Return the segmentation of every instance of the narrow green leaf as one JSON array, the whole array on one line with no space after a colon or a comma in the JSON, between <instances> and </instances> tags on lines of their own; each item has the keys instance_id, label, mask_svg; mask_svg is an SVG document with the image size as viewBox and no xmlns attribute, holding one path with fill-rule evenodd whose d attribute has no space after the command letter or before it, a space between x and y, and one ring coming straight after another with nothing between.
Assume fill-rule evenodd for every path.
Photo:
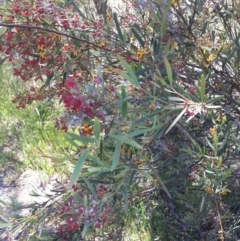
<instances>
[{"instance_id":1,"label":"narrow green leaf","mask_svg":"<svg viewBox=\"0 0 240 241\"><path fill-rule=\"evenodd\" d=\"M132 169L129 179L128 184L129 182L129 187L134 181L134 176L136 175L137 171L135 168L133 169Z\"/></svg>"},{"instance_id":2,"label":"narrow green leaf","mask_svg":"<svg viewBox=\"0 0 240 241\"><path fill-rule=\"evenodd\" d=\"M134 80L126 73L122 70L120 69L115 69L114 71L118 74L120 75L125 79L129 81L132 85L136 86L136 84Z\"/></svg>"},{"instance_id":3,"label":"narrow green leaf","mask_svg":"<svg viewBox=\"0 0 240 241\"><path fill-rule=\"evenodd\" d=\"M118 191L122 186L125 181L125 177L124 177L120 180L122 181L119 181L117 186L115 190L115 193L119 192Z\"/></svg>"},{"instance_id":4,"label":"narrow green leaf","mask_svg":"<svg viewBox=\"0 0 240 241\"><path fill-rule=\"evenodd\" d=\"M136 72L136 70L135 63L133 62L131 62L130 65L133 71Z\"/></svg>"},{"instance_id":5,"label":"narrow green leaf","mask_svg":"<svg viewBox=\"0 0 240 241\"><path fill-rule=\"evenodd\" d=\"M104 24L107 25L108 24L107 21L107 7L108 9L107 2L109 0L105 0L107 1L104 1L103 10L103 14L102 12L104 19Z\"/></svg>"},{"instance_id":6,"label":"narrow green leaf","mask_svg":"<svg viewBox=\"0 0 240 241\"><path fill-rule=\"evenodd\" d=\"M136 31L134 28L131 28L131 30L134 35L140 44L142 48L144 48L145 42L144 41Z\"/></svg>"},{"instance_id":7,"label":"narrow green leaf","mask_svg":"<svg viewBox=\"0 0 240 241\"><path fill-rule=\"evenodd\" d=\"M125 176L123 175L127 175L126 174L130 169L130 167L127 167L118 174L113 177L117 179L119 178Z\"/></svg>"},{"instance_id":8,"label":"narrow green leaf","mask_svg":"<svg viewBox=\"0 0 240 241\"><path fill-rule=\"evenodd\" d=\"M123 66L126 70L129 75L133 80L135 84L135 86L138 86L139 88L139 82L137 77L131 67L122 57L118 55L117 57L120 61Z\"/></svg>"},{"instance_id":9,"label":"narrow green leaf","mask_svg":"<svg viewBox=\"0 0 240 241\"><path fill-rule=\"evenodd\" d=\"M84 207L87 208L88 206L88 198L86 194L85 193L83 200Z\"/></svg>"},{"instance_id":10,"label":"narrow green leaf","mask_svg":"<svg viewBox=\"0 0 240 241\"><path fill-rule=\"evenodd\" d=\"M100 136L101 128L101 124L98 118L96 116L94 119L94 134L96 139L98 140Z\"/></svg>"},{"instance_id":11,"label":"narrow green leaf","mask_svg":"<svg viewBox=\"0 0 240 241\"><path fill-rule=\"evenodd\" d=\"M200 212L202 212L205 202L205 196L203 194L200 207Z\"/></svg>"},{"instance_id":12,"label":"narrow green leaf","mask_svg":"<svg viewBox=\"0 0 240 241\"><path fill-rule=\"evenodd\" d=\"M206 83L204 75L201 75L200 83L200 87L201 101L203 102L205 98L205 87Z\"/></svg>"},{"instance_id":13,"label":"narrow green leaf","mask_svg":"<svg viewBox=\"0 0 240 241\"><path fill-rule=\"evenodd\" d=\"M162 187L165 192L167 193L168 197L172 199L172 198L169 192L164 183L160 177L156 172L156 171L153 170L154 173Z\"/></svg>"},{"instance_id":14,"label":"narrow green leaf","mask_svg":"<svg viewBox=\"0 0 240 241\"><path fill-rule=\"evenodd\" d=\"M91 222L87 223L88 222L84 223L84 225L83 229L81 233L81 236L84 237L86 235L88 228L92 225Z\"/></svg>"},{"instance_id":15,"label":"narrow green leaf","mask_svg":"<svg viewBox=\"0 0 240 241\"><path fill-rule=\"evenodd\" d=\"M78 201L83 204L84 204L84 200L83 199L77 192L72 192L72 194L71 195Z\"/></svg>"},{"instance_id":16,"label":"narrow green leaf","mask_svg":"<svg viewBox=\"0 0 240 241\"><path fill-rule=\"evenodd\" d=\"M74 8L77 12L82 18L86 19L86 17L77 6L74 2L75 1L71 0L70 1Z\"/></svg>"},{"instance_id":17,"label":"narrow green leaf","mask_svg":"<svg viewBox=\"0 0 240 241\"><path fill-rule=\"evenodd\" d=\"M93 195L95 199L96 201L97 199L97 194L95 189L89 180L85 178L83 178L84 182L88 185L87 186Z\"/></svg>"},{"instance_id":18,"label":"narrow green leaf","mask_svg":"<svg viewBox=\"0 0 240 241\"><path fill-rule=\"evenodd\" d=\"M218 97L216 97L207 101L206 100L206 105L211 104L220 100L224 97L220 96Z\"/></svg>"},{"instance_id":19,"label":"narrow green leaf","mask_svg":"<svg viewBox=\"0 0 240 241\"><path fill-rule=\"evenodd\" d=\"M215 135L213 138L214 148L216 154L218 151L218 135Z\"/></svg>"},{"instance_id":20,"label":"narrow green leaf","mask_svg":"<svg viewBox=\"0 0 240 241\"><path fill-rule=\"evenodd\" d=\"M166 9L164 9L164 12L163 17L161 21L161 27L160 31L161 35L161 39L164 35L164 33L166 29L167 19L168 13L171 5L171 1L168 1L168 3L166 7Z\"/></svg>"},{"instance_id":21,"label":"narrow green leaf","mask_svg":"<svg viewBox=\"0 0 240 241\"><path fill-rule=\"evenodd\" d=\"M201 12L201 1L199 0L196 1L197 7L197 13L200 14Z\"/></svg>"},{"instance_id":22,"label":"narrow green leaf","mask_svg":"<svg viewBox=\"0 0 240 241\"><path fill-rule=\"evenodd\" d=\"M168 78L168 79L171 86L173 82L172 73L171 67L167 58L166 57L165 55L164 57L164 62L166 67Z\"/></svg>"},{"instance_id":23,"label":"narrow green leaf","mask_svg":"<svg viewBox=\"0 0 240 241\"><path fill-rule=\"evenodd\" d=\"M127 36L127 32L124 28L123 33L124 43L127 43L127 39L128 35Z\"/></svg>"},{"instance_id":24,"label":"narrow green leaf","mask_svg":"<svg viewBox=\"0 0 240 241\"><path fill-rule=\"evenodd\" d=\"M89 178L93 176L94 175L96 174L93 172L89 172L85 171L85 172L81 174L81 178ZM78 180L78 182L81 182L81 180Z\"/></svg>"},{"instance_id":25,"label":"narrow green leaf","mask_svg":"<svg viewBox=\"0 0 240 241\"><path fill-rule=\"evenodd\" d=\"M109 134L109 136L117 140L125 143L130 145L131 146L135 147L139 149L142 149L142 146L141 146L136 142L132 140L131 140L128 138L124 136L115 135L113 134Z\"/></svg>"},{"instance_id":26,"label":"narrow green leaf","mask_svg":"<svg viewBox=\"0 0 240 241\"><path fill-rule=\"evenodd\" d=\"M73 133L67 132L66 135L71 138L79 141L83 143L95 143L96 139L94 138L84 137Z\"/></svg>"},{"instance_id":27,"label":"narrow green leaf","mask_svg":"<svg viewBox=\"0 0 240 241\"><path fill-rule=\"evenodd\" d=\"M100 173L105 172L110 172L110 168L98 167L91 167L87 169L89 170L87 171L92 172Z\"/></svg>"},{"instance_id":28,"label":"narrow green leaf","mask_svg":"<svg viewBox=\"0 0 240 241\"><path fill-rule=\"evenodd\" d=\"M119 163L120 154L121 148L121 141L117 140L114 154L113 159L112 165L111 167L111 171L115 170L115 169Z\"/></svg>"},{"instance_id":29,"label":"narrow green leaf","mask_svg":"<svg viewBox=\"0 0 240 241\"><path fill-rule=\"evenodd\" d=\"M152 181L153 179L153 177L147 172L143 170L139 169L137 169L137 172L141 173L141 174L149 180Z\"/></svg>"},{"instance_id":30,"label":"narrow green leaf","mask_svg":"<svg viewBox=\"0 0 240 241\"><path fill-rule=\"evenodd\" d=\"M101 138L100 142L99 145L100 143L99 149L99 153L100 151L99 156L100 160L103 160L103 153L104 143L103 138Z\"/></svg>"},{"instance_id":31,"label":"narrow green leaf","mask_svg":"<svg viewBox=\"0 0 240 241\"><path fill-rule=\"evenodd\" d=\"M2 222L0 220L0 229L12 227L14 225L12 223Z\"/></svg>"},{"instance_id":32,"label":"narrow green leaf","mask_svg":"<svg viewBox=\"0 0 240 241\"><path fill-rule=\"evenodd\" d=\"M210 141L209 141L207 137L205 137L205 139L207 142L207 143L214 152L215 152L215 150L213 146Z\"/></svg>"},{"instance_id":33,"label":"narrow green leaf","mask_svg":"<svg viewBox=\"0 0 240 241\"><path fill-rule=\"evenodd\" d=\"M211 53L212 49L206 46L198 46L201 48L208 51L209 53L210 51Z\"/></svg>"},{"instance_id":34,"label":"narrow green leaf","mask_svg":"<svg viewBox=\"0 0 240 241\"><path fill-rule=\"evenodd\" d=\"M124 118L126 116L127 112L128 103L126 100L122 105L122 117ZM122 94L122 99L126 98L127 96L127 94L124 86L122 86L122 91L121 96Z\"/></svg>"},{"instance_id":35,"label":"narrow green leaf","mask_svg":"<svg viewBox=\"0 0 240 241\"><path fill-rule=\"evenodd\" d=\"M72 177L71 175L70 181L68 185L68 186L70 189L77 180L81 171L85 160L88 154L88 151L85 151L79 158L73 172Z\"/></svg>"},{"instance_id":36,"label":"narrow green leaf","mask_svg":"<svg viewBox=\"0 0 240 241\"><path fill-rule=\"evenodd\" d=\"M144 134L148 132L153 130L153 128L147 128L139 130L138 130L130 133L126 135L129 137L134 137L139 135ZM158 128L160 128L159 126Z\"/></svg>"},{"instance_id":37,"label":"narrow green leaf","mask_svg":"<svg viewBox=\"0 0 240 241\"><path fill-rule=\"evenodd\" d=\"M165 133L166 134L169 132L180 119L184 114L187 110L187 107L182 110L182 111L175 119L168 128Z\"/></svg>"},{"instance_id":38,"label":"narrow green leaf","mask_svg":"<svg viewBox=\"0 0 240 241\"><path fill-rule=\"evenodd\" d=\"M132 97L128 96L125 97L121 99L116 102L116 105L120 106L124 104L124 103L130 99L132 99Z\"/></svg>"},{"instance_id":39,"label":"narrow green leaf","mask_svg":"<svg viewBox=\"0 0 240 241\"><path fill-rule=\"evenodd\" d=\"M186 101L182 98L178 97L168 97L169 102L170 101L179 102L184 102Z\"/></svg>"},{"instance_id":40,"label":"narrow green leaf","mask_svg":"<svg viewBox=\"0 0 240 241\"><path fill-rule=\"evenodd\" d=\"M111 166L111 164L107 162L102 161L101 160L99 164L101 165L101 166L106 168L110 170Z\"/></svg>"},{"instance_id":41,"label":"narrow green leaf","mask_svg":"<svg viewBox=\"0 0 240 241\"><path fill-rule=\"evenodd\" d=\"M198 97L191 94L187 92L176 82L174 82L174 87L175 91L176 91L180 93L188 99L190 100L190 99L194 101L195 102L200 102L200 99ZM197 89L198 91L198 88Z\"/></svg>"},{"instance_id":42,"label":"narrow green leaf","mask_svg":"<svg viewBox=\"0 0 240 241\"><path fill-rule=\"evenodd\" d=\"M93 161L98 164L100 163L100 159L92 155L88 154L87 157L87 159L89 159Z\"/></svg>"},{"instance_id":43,"label":"narrow green leaf","mask_svg":"<svg viewBox=\"0 0 240 241\"><path fill-rule=\"evenodd\" d=\"M230 132L228 131L226 131L225 136L223 142L222 141L220 148L219 146L218 152L222 150L223 148L224 150L227 143L228 139L230 135Z\"/></svg>"},{"instance_id":44,"label":"narrow green leaf","mask_svg":"<svg viewBox=\"0 0 240 241\"><path fill-rule=\"evenodd\" d=\"M113 13L113 16L116 27L118 33L119 39L123 42L124 42L124 38L122 32L117 18L117 14L115 13Z\"/></svg>"},{"instance_id":45,"label":"narrow green leaf","mask_svg":"<svg viewBox=\"0 0 240 241\"><path fill-rule=\"evenodd\" d=\"M166 46L165 45L164 53L166 57L170 54L170 47L172 42L171 39L169 39Z\"/></svg>"},{"instance_id":46,"label":"narrow green leaf","mask_svg":"<svg viewBox=\"0 0 240 241\"><path fill-rule=\"evenodd\" d=\"M122 194L124 201L124 209L126 216L128 213L128 193L127 186L127 182L126 182L124 187L121 193L122 193Z\"/></svg>"},{"instance_id":47,"label":"narrow green leaf","mask_svg":"<svg viewBox=\"0 0 240 241\"><path fill-rule=\"evenodd\" d=\"M9 205L0 199L0 203L7 207Z\"/></svg>"},{"instance_id":48,"label":"narrow green leaf","mask_svg":"<svg viewBox=\"0 0 240 241\"><path fill-rule=\"evenodd\" d=\"M162 86L167 86L168 85L164 79L165 78L163 78L159 76L158 75L155 79L159 81Z\"/></svg>"},{"instance_id":49,"label":"narrow green leaf","mask_svg":"<svg viewBox=\"0 0 240 241\"><path fill-rule=\"evenodd\" d=\"M158 111L154 111L153 113L145 115L145 116L137 120L136 120L135 124L139 124L148 120L159 113L163 111L161 110L156 110Z\"/></svg>"},{"instance_id":50,"label":"narrow green leaf","mask_svg":"<svg viewBox=\"0 0 240 241\"><path fill-rule=\"evenodd\" d=\"M193 144L199 151L199 153L202 153L202 150L198 142L196 142L196 141L187 130L186 130L178 123L176 123L176 125L181 132L184 133L184 134ZM186 150L190 151L188 149L184 149ZM183 151L185 150L183 149L182 149Z\"/></svg>"},{"instance_id":51,"label":"narrow green leaf","mask_svg":"<svg viewBox=\"0 0 240 241\"><path fill-rule=\"evenodd\" d=\"M79 145L75 142L74 141L74 140L69 137L70 136L65 135L65 139L73 146L77 148L79 148Z\"/></svg>"}]
</instances>

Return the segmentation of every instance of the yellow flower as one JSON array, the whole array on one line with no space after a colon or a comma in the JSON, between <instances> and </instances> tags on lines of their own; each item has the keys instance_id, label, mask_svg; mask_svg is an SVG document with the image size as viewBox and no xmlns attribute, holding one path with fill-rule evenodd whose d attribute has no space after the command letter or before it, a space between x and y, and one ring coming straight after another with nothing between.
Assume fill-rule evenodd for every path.
<instances>
[{"instance_id":1,"label":"yellow flower","mask_svg":"<svg viewBox=\"0 0 240 241\"><path fill-rule=\"evenodd\" d=\"M113 72L114 68L113 70L113 67L110 66L108 69L109 72Z\"/></svg>"},{"instance_id":2,"label":"yellow flower","mask_svg":"<svg viewBox=\"0 0 240 241\"><path fill-rule=\"evenodd\" d=\"M123 128L122 126L122 131L127 132L129 130L129 126L124 126Z\"/></svg>"},{"instance_id":3,"label":"yellow flower","mask_svg":"<svg viewBox=\"0 0 240 241\"><path fill-rule=\"evenodd\" d=\"M151 110L155 110L155 106L152 102L149 106L150 111Z\"/></svg>"},{"instance_id":4,"label":"yellow flower","mask_svg":"<svg viewBox=\"0 0 240 241\"><path fill-rule=\"evenodd\" d=\"M216 85L216 89L219 90L223 87L223 83L217 83Z\"/></svg>"},{"instance_id":5,"label":"yellow flower","mask_svg":"<svg viewBox=\"0 0 240 241\"><path fill-rule=\"evenodd\" d=\"M205 190L208 194L212 194L213 192L213 188L212 187L207 187Z\"/></svg>"},{"instance_id":6,"label":"yellow flower","mask_svg":"<svg viewBox=\"0 0 240 241\"><path fill-rule=\"evenodd\" d=\"M172 0L171 6L175 8L176 8L180 6L181 0Z\"/></svg>"},{"instance_id":7,"label":"yellow flower","mask_svg":"<svg viewBox=\"0 0 240 241\"><path fill-rule=\"evenodd\" d=\"M72 45L67 43L66 45L65 43L63 47L64 51L66 51L66 52L71 50L72 49Z\"/></svg>"},{"instance_id":8,"label":"yellow flower","mask_svg":"<svg viewBox=\"0 0 240 241\"><path fill-rule=\"evenodd\" d=\"M169 208L167 207L165 207L164 210L165 213L169 211Z\"/></svg>"},{"instance_id":9,"label":"yellow flower","mask_svg":"<svg viewBox=\"0 0 240 241\"><path fill-rule=\"evenodd\" d=\"M215 58L213 54L210 54L208 58L206 59L208 63L209 63L213 62Z\"/></svg>"},{"instance_id":10,"label":"yellow flower","mask_svg":"<svg viewBox=\"0 0 240 241\"><path fill-rule=\"evenodd\" d=\"M45 59L47 59L47 55L46 52L44 52L40 54L40 58Z\"/></svg>"},{"instance_id":11,"label":"yellow flower","mask_svg":"<svg viewBox=\"0 0 240 241\"><path fill-rule=\"evenodd\" d=\"M153 50L147 45L146 45L143 50L145 53L145 54L149 54L153 52Z\"/></svg>"},{"instance_id":12,"label":"yellow flower","mask_svg":"<svg viewBox=\"0 0 240 241\"><path fill-rule=\"evenodd\" d=\"M217 136L217 128L214 126L212 129L211 127L209 131L213 138Z\"/></svg>"},{"instance_id":13,"label":"yellow flower","mask_svg":"<svg viewBox=\"0 0 240 241\"><path fill-rule=\"evenodd\" d=\"M145 49L138 49L137 52L137 57L140 59L144 59L144 58L146 54L146 53Z\"/></svg>"},{"instance_id":14,"label":"yellow flower","mask_svg":"<svg viewBox=\"0 0 240 241\"><path fill-rule=\"evenodd\" d=\"M31 236L35 234L35 230L34 229L30 229L29 235L31 235Z\"/></svg>"},{"instance_id":15,"label":"yellow flower","mask_svg":"<svg viewBox=\"0 0 240 241\"><path fill-rule=\"evenodd\" d=\"M110 22L112 18L112 16L111 12L107 12L106 17L108 22Z\"/></svg>"},{"instance_id":16,"label":"yellow flower","mask_svg":"<svg viewBox=\"0 0 240 241\"><path fill-rule=\"evenodd\" d=\"M59 41L62 39L62 36L58 34L54 34L53 39Z\"/></svg>"},{"instance_id":17,"label":"yellow flower","mask_svg":"<svg viewBox=\"0 0 240 241\"><path fill-rule=\"evenodd\" d=\"M223 240L224 241L225 240L223 234L223 230L219 230L218 233L218 238L219 240Z\"/></svg>"},{"instance_id":18,"label":"yellow flower","mask_svg":"<svg viewBox=\"0 0 240 241\"><path fill-rule=\"evenodd\" d=\"M139 165L138 163L138 168L142 168L143 166L143 164L141 162Z\"/></svg>"},{"instance_id":19,"label":"yellow flower","mask_svg":"<svg viewBox=\"0 0 240 241\"><path fill-rule=\"evenodd\" d=\"M146 30L147 29L153 32L153 28L150 26L146 26Z\"/></svg>"},{"instance_id":20,"label":"yellow flower","mask_svg":"<svg viewBox=\"0 0 240 241\"><path fill-rule=\"evenodd\" d=\"M229 50L232 46L232 43L228 43L226 44L225 44L224 48L225 50Z\"/></svg>"},{"instance_id":21,"label":"yellow flower","mask_svg":"<svg viewBox=\"0 0 240 241\"><path fill-rule=\"evenodd\" d=\"M106 47L108 43L107 42L103 42L98 45L100 48L105 48Z\"/></svg>"},{"instance_id":22,"label":"yellow flower","mask_svg":"<svg viewBox=\"0 0 240 241\"><path fill-rule=\"evenodd\" d=\"M89 125L85 123L84 122L83 127L82 129L85 134L90 134L88 135L92 134L93 130L93 126Z\"/></svg>"},{"instance_id":23,"label":"yellow flower","mask_svg":"<svg viewBox=\"0 0 240 241\"><path fill-rule=\"evenodd\" d=\"M227 195L227 192L223 190L220 192L220 195Z\"/></svg>"},{"instance_id":24,"label":"yellow flower","mask_svg":"<svg viewBox=\"0 0 240 241\"><path fill-rule=\"evenodd\" d=\"M43 52L45 49L44 45L38 45L37 48L37 52Z\"/></svg>"},{"instance_id":25,"label":"yellow flower","mask_svg":"<svg viewBox=\"0 0 240 241\"><path fill-rule=\"evenodd\" d=\"M74 51L71 53L71 57L77 57L78 55L77 51Z\"/></svg>"},{"instance_id":26,"label":"yellow flower","mask_svg":"<svg viewBox=\"0 0 240 241\"><path fill-rule=\"evenodd\" d=\"M159 182L157 178L153 179L153 181L156 186Z\"/></svg>"},{"instance_id":27,"label":"yellow flower","mask_svg":"<svg viewBox=\"0 0 240 241\"><path fill-rule=\"evenodd\" d=\"M142 161L142 163L144 163L148 160L147 159L143 158Z\"/></svg>"}]
</instances>

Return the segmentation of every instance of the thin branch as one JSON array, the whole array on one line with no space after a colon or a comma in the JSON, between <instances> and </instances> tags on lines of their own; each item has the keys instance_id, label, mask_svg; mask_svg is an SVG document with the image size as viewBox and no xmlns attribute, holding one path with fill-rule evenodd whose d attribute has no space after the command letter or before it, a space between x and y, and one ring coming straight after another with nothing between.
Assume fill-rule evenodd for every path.
<instances>
[{"instance_id":1,"label":"thin branch","mask_svg":"<svg viewBox=\"0 0 240 241\"><path fill-rule=\"evenodd\" d=\"M107 50L109 51L109 49L104 48L106 47L101 47L96 44L90 42L84 39L79 38L68 34L63 32L51 29L44 27L36 26L32 25L16 24L0 23L0 26L13 28L15 27L20 28L33 29L40 30L48 32L53 33L67 37L72 39L77 40L81 42L83 42L87 44L100 49Z\"/></svg>"}]
</instances>

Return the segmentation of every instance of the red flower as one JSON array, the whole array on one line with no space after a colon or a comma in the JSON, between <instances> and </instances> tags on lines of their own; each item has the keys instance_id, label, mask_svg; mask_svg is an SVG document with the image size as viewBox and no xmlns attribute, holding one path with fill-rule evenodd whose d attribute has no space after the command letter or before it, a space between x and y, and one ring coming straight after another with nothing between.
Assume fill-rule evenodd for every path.
<instances>
[{"instance_id":1,"label":"red flower","mask_svg":"<svg viewBox=\"0 0 240 241\"><path fill-rule=\"evenodd\" d=\"M95 224L95 228L99 229L101 226L101 224L98 220Z\"/></svg>"},{"instance_id":2,"label":"red flower","mask_svg":"<svg viewBox=\"0 0 240 241\"><path fill-rule=\"evenodd\" d=\"M66 79L65 86L67 89L72 89L70 88L75 89L77 88L77 86L73 78L71 77L69 77Z\"/></svg>"},{"instance_id":3,"label":"red flower","mask_svg":"<svg viewBox=\"0 0 240 241\"><path fill-rule=\"evenodd\" d=\"M85 102L84 98L82 96L78 96L69 94L65 95L64 96L63 94L62 99L64 103L66 108L70 109L77 112L80 112L84 110Z\"/></svg>"},{"instance_id":4,"label":"red flower","mask_svg":"<svg viewBox=\"0 0 240 241\"><path fill-rule=\"evenodd\" d=\"M91 108L88 106L87 105L84 109L85 114L89 117L92 118L94 117L94 114L92 108Z\"/></svg>"},{"instance_id":5,"label":"red flower","mask_svg":"<svg viewBox=\"0 0 240 241\"><path fill-rule=\"evenodd\" d=\"M21 72L21 71L16 68L13 69L13 73L15 76L19 76Z\"/></svg>"},{"instance_id":6,"label":"red flower","mask_svg":"<svg viewBox=\"0 0 240 241\"><path fill-rule=\"evenodd\" d=\"M74 99L73 110L80 112L83 111L85 104L84 98L82 96L78 96Z\"/></svg>"},{"instance_id":7,"label":"red flower","mask_svg":"<svg viewBox=\"0 0 240 241\"><path fill-rule=\"evenodd\" d=\"M70 23L66 20L62 20L64 21L61 21L62 26L65 28L69 28L70 27Z\"/></svg>"},{"instance_id":8,"label":"red flower","mask_svg":"<svg viewBox=\"0 0 240 241\"><path fill-rule=\"evenodd\" d=\"M82 25L81 28L83 30L87 29L86 28L86 25Z\"/></svg>"},{"instance_id":9,"label":"red flower","mask_svg":"<svg viewBox=\"0 0 240 241\"><path fill-rule=\"evenodd\" d=\"M67 225L67 229L68 231L72 231L76 230L80 228L80 224L78 223L72 223Z\"/></svg>"},{"instance_id":10,"label":"red flower","mask_svg":"<svg viewBox=\"0 0 240 241\"><path fill-rule=\"evenodd\" d=\"M12 8L13 12L16 14L18 14L20 11L20 7L18 5L14 5Z\"/></svg>"},{"instance_id":11,"label":"red flower","mask_svg":"<svg viewBox=\"0 0 240 241\"><path fill-rule=\"evenodd\" d=\"M187 113L186 111L187 115L191 116L195 116L196 114L193 110L189 109L187 109Z\"/></svg>"},{"instance_id":12,"label":"red flower","mask_svg":"<svg viewBox=\"0 0 240 241\"><path fill-rule=\"evenodd\" d=\"M98 76L97 75L96 82L99 86L102 82L102 79Z\"/></svg>"},{"instance_id":13,"label":"red flower","mask_svg":"<svg viewBox=\"0 0 240 241\"><path fill-rule=\"evenodd\" d=\"M11 41L13 37L14 33L15 32L9 31L7 34L6 39L9 41Z\"/></svg>"}]
</instances>

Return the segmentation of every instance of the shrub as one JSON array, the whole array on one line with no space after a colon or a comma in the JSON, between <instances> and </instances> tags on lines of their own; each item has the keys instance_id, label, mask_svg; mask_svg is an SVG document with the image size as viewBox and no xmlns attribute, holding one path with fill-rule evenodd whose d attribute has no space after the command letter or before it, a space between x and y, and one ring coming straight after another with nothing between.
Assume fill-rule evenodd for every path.
<instances>
[{"instance_id":1,"label":"shrub","mask_svg":"<svg viewBox=\"0 0 240 241\"><path fill-rule=\"evenodd\" d=\"M6 27L6 31L2 36L1 50L9 62L15 66L13 74L26 82L29 91L16 97L13 101L21 108L38 101L58 99L64 103L66 112L56 120L56 128L66 132L66 138L72 146L69 161L73 167L71 177L61 196L69 205L64 204L64 210L56 208L55 216L57 225L62 222L58 229L63 240L72 237L77 240L84 236L91 225L107 232L110 239L116 239L117 235L111 227L117 219L122 207L126 214L134 205L146 205L151 226L152 240L158 237L163 240L236 240L239 236L238 225L239 221L237 180L238 140L239 123L238 110L239 27L237 2L191 1L125 1L128 10L116 13L104 3L98 8L99 15L86 15L79 1L67 1L63 4L49 1L45 2L39 1L16 1L2 7L1 26Z\"/></svg>"}]
</instances>

